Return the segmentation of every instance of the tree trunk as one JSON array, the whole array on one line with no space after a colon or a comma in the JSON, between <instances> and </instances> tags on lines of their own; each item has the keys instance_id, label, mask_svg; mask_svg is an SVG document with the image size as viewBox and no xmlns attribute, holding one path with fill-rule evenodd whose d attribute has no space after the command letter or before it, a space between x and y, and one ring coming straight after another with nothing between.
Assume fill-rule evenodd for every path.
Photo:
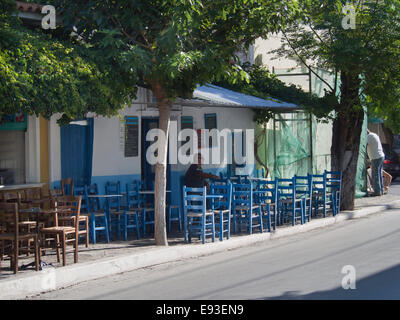
<instances>
[{"instance_id":1,"label":"tree trunk","mask_svg":"<svg viewBox=\"0 0 400 320\"><path fill-rule=\"evenodd\" d=\"M156 245L164 246L168 246L168 243L166 229L166 177L168 143L168 139L170 122L170 115L172 103L166 96L165 92L161 85L155 83L152 87L153 92L157 99L157 103L159 111L159 128L165 133L165 140L163 144L159 146L158 150L159 154L158 156L161 161L156 164L155 181L155 193L154 197L155 211L155 241Z\"/></svg>"},{"instance_id":2,"label":"tree trunk","mask_svg":"<svg viewBox=\"0 0 400 320\"><path fill-rule=\"evenodd\" d=\"M331 165L333 171L342 171L341 210L353 210L354 207L357 167L359 154L360 140L364 116L359 97L360 82L358 74L347 74L342 72L341 77L341 99L333 125L332 147L331 148L332 160Z\"/></svg>"}]
</instances>

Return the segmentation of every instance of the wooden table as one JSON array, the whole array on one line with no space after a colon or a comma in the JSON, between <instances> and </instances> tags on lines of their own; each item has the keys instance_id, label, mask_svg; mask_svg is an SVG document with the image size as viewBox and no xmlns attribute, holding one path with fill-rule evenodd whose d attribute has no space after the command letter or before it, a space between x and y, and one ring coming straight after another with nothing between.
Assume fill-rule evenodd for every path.
<instances>
[{"instance_id":1,"label":"wooden table","mask_svg":"<svg viewBox=\"0 0 400 320\"><path fill-rule=\"evenodd\" d=\"M1 189L1 192L6 191L24 190L37 188L41 188L46 184L44 183L28 183L26 184L20 184L6 185L2 185L0 189Z\"/></svg>"}]
</instances>

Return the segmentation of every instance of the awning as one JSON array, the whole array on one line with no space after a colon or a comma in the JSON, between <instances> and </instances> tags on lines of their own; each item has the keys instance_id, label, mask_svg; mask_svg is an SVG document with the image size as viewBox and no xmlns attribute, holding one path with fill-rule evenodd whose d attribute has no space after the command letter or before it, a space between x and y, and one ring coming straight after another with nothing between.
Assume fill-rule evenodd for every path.
<instances>
[{"instance_id":1,"label":"awning","mask_svg":"<svg viewBox=\"0 0 400 320\"><path fill-rule=\"evenodd\" d=\"M243 108L243 107L255 109L267 109L273 111L282 111L299 110L303 108L294 104L281 101L273 98L263 99L237 92L217 86L211 84L207 84L202 86L198 86L194 92L192 99L180 99L176 102L185 106L198 106L221 107L238 107Z\"/></svg>"}]
</instances>

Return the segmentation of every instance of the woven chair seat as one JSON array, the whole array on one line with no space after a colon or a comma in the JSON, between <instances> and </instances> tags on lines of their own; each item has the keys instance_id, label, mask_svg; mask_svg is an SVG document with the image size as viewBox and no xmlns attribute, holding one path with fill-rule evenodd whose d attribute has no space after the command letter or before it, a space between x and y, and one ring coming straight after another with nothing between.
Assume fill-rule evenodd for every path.
<instances>
[{"instance_id":1,"label":"woven chair seat","mask_svg":"<svg viewBox=\"0 0 400 320\"><path fill-rule=\"evenodd\" d=\"M203 215L203 213L201 212L187 212L187 217L202 217ZM207 216L212 215L213 213L213 211L206 211L205 214Z\"/></svg>"},{"instance_id":2,"label":"woven chair seat","mask_svg":"<svg viewBox=\"0 0 400 320\"><path fill-rule=\"evenodd\" d=\"M53 234L58 234L63 232L67 234L71 233L75 233L75 229L74 227L66 226L57 226L53 227L46 227L41 229L40 232L44 233Z\"/></svg>"},{"instance_id":3,"label":"woven chair seat","mask_svg":"<svg viewBox=\"0 0 400 320\"><path fill-rule=\"evenodd\" d=\"M240 206L235 206L235 210L248 210L251 208L247 205L238 205ZM253 209L257 209L261 206L257 205L253 205L252 208Z\"/></svg>"},{"instance_id":4,"label":"woven chair seat","mask_svg":"<svg viewBox=\"0 0 400 320\"><path fill-rule=\"evenodd\" d=\"M37 235L32 233L19 233L18 236L19 240L33 239L36 238ZM15 234L13 233L0 233L0 240L14 240L15 238Z\"/></svg>"}]
</instances>

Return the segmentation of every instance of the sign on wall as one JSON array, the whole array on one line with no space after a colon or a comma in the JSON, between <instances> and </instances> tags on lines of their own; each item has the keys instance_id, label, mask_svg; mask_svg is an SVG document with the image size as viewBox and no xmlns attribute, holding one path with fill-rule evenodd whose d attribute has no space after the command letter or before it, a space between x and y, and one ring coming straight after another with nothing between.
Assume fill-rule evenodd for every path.
<instances>
[{"instance_id":1,"label":"sign on wall","mask_svg":"<svg viewBox=\"0 0 400 320\"><path fill-rule=\"evenodd\" d=\"M26 115L22 113L17 113L13 114L4 114L0 115L0 130L21 130L23 131L27 129L27 115Z\"/></svg>"},{"instance_id":2,"label":"sign on wall","mask_svg":"<svg viewBox=\"0 0 400 320\"><path fill-rule=\"evenodd\" d=\"M139 122L138 117L126 116L125 119L125 149L124 147L125 152L124 153L125 157L137 157L138 155L139 143Z\"/></svg>"}]
</instances>

